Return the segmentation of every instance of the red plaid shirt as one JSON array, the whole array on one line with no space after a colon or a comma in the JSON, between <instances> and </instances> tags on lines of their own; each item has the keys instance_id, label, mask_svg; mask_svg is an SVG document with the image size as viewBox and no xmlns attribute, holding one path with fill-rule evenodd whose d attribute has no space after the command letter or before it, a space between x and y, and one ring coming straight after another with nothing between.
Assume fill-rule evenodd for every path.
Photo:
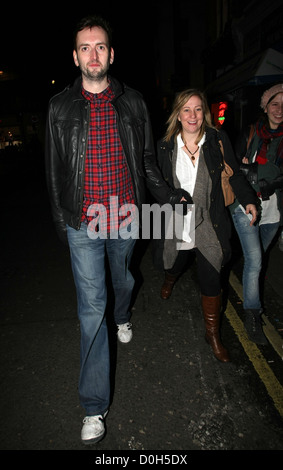
<instances>
[{"instance_id":1,"label":"red plaid shirt","mask_svg":"<svg viewBox=\"0 0 283 470\"><path fill-rule=\"evenodd\" d=\"M111 101L115 97L110 84L102 93L94 94L82 89L82 93L85 98L90 101L90 120L87 153L86 155L83 208L82 217L82 221L88 223L94 219L99 213L93 209L89 215L87 215L88 208L94 204L103 204L107 212L107 233L110 234L110 197L117 197L111 201L117 201L117 208L111 204L111 229L117 230L121 221L126 217L118 217L118 212L121 206L125 204L134 204L134 194L132 182L118 132L115 113ZM99 230L96 226L96 231L106 230L105 223L105 219L100 212L99 223Z\"/></svg>"}]
</instances>

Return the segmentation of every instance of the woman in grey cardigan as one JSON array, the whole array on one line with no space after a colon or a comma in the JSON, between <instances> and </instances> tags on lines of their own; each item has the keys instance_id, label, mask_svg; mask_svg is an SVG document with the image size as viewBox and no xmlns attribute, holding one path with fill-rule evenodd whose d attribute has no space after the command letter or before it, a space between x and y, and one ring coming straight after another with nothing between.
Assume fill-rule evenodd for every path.
<instances>
[{"instance_id":1,"label":"woman in grey cardigan","mask_svg":"<svg viewBox=\"0 0 283 470\"><path fill-rule=\"evenodd\" d=\"M157 153L158 162L163 176L169 186L173 189L181 188L186 190L192 198L188 203L192 205L185 216L182 230L178 237L165 237L154 245L156 250L154 254L155 262L165 270L165 279L161 292L162 298L166 299L170 296L175 282L184 269L193 250L196 255L202 307L206 328L205 340L211 345L213 352L217 359L223 362L229 362L229 354L220 341L219 329L221 298L221 289L220 274L222 266L230 259L230 246L229 242L231 226L224 200L221 184L221 173L223 169L223 156L220 145L224 151L225 160L233 170L234 174L229 180L237 197L251 218L251 225L256 221L256 205L257 199L254 191L250 188L238 166L229 140L226 134L218 131L212 126L210 111L204 94L198 90L190 89L179 93L175 100L165 136L158 144Z\"/></svg>"}]
</instances>

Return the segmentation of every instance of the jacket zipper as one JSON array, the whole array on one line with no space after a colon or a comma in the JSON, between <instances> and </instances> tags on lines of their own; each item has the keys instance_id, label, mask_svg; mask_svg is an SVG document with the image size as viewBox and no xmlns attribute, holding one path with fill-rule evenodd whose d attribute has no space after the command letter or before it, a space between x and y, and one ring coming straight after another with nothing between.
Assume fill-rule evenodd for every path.
<instances>
[{"instance_id":1,"label":"jacket zipper","mask_svg":"<svg viewBox=\"0 0 283 470\"><path fill-rule=\"evenodd\" d=\"M85 146L84 153L79 156L83 155L83 170L82 179L81 192L82 190L80 205L80 210L78 223L77 228L77 230L79 230L81 225L81 220L83 208L84 187L85 175L85 164L87 148L87 144L88 140L90 123L90 104L91 103L87 102L84 105L85 109L87 109L87 129L85 141Z\"/></svg>"}]
</instances>

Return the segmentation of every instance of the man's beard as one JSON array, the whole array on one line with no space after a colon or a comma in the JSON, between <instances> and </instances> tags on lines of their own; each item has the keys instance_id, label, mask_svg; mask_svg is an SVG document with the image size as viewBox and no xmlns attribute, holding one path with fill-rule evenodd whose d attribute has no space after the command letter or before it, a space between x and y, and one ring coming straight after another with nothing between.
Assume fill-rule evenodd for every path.
<instances>
[{"instance_id":1,"label":"man's beard","mask_svg":"<svg viewBox=\"0 0 283 470\"><path fill-rule=\"evenodd\" d=\"M96 70L90 71L87 67L83 68L80 66L81 71L83 76L89 81L101 82L106 78L110 63L110 61L109 59L105 67L100 68L100 70Z\"/></svg>"}]
</instances>

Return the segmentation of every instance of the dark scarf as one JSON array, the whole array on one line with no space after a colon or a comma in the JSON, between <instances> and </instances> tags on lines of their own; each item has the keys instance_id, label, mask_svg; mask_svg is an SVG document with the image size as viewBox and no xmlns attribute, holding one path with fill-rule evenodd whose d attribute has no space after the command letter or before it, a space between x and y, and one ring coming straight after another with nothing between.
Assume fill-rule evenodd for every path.
<instances>
[{"instance_id":1,"label":"dark scarf","mask_svg":"<svg viewBox=\"0 0 283 470\"><path fill-rule=\"evenodd\" d=\"M268 147L272 139L283 136L283 124L279 125L277 129L271 129L266 127L262 121L258 121L256 124L256 134L260 137L259 148L257 154L256 161L260 164L264 164L267 162L267 158L266 154L267 154ZM279 146L277 150L277 163L283 158L283 139L280 140Z\"/></svg>"}]
</instances>

